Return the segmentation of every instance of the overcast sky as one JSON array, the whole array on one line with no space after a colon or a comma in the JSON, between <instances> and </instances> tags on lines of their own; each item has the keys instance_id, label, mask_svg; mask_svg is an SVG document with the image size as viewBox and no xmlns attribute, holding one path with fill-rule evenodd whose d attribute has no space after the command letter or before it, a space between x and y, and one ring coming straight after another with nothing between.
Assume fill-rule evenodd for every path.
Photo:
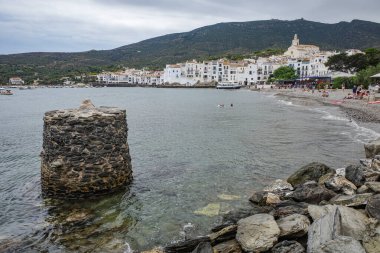
<instances>
[{"instance_id":1,"label":"overcast sky","mask_svg":"<svg viewBox=\"0 0 380 253\"><path fill-rule=\"evenodd\" d=\"M236 0L0 0L0 54L42 51L61 51L65 52L110 49L164 34L188 31L203 26L222 22L264 20L272 18L290 20L302 18L309 20L332 23L357 19L380 22L380 0Z\"/></svg>"}]
</instances>

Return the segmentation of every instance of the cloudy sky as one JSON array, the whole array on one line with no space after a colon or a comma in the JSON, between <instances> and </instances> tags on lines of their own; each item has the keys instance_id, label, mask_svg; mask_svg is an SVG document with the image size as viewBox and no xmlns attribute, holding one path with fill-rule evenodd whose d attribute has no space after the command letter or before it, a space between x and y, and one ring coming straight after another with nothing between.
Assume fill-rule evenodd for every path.
<instances>
[{"instance_id":1,"label":"cloudy sky","mask_svg":"<svg viewBox=\"0 0 380 253\"><path fill-rule=\"evenodd\" d=\"M380 22L380 0L236 0L0 0L0 54L5 54L38 51L57 51L72 52L77 51L109 49L136 42L149 38L170 33L188 31L203 26L221 22L263 20L275 18L289 20L304 18L310 20L331 23L359 19Z\"/></svg>"}]
</instances>

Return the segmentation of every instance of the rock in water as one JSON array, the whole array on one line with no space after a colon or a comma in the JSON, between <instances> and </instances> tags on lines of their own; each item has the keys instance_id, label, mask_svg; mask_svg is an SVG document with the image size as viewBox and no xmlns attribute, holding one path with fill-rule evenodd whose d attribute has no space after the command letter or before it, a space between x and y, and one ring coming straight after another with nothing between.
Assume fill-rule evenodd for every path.
<instances>
[{"instance_id":1,"label":"rock in water","mask_svg":"<svg viewBox=\"0 0 380 253\"><path fill-rule=\"evenodd\" d=\"M127 132L126 111L117 108L105 107L95 108L90 100L85 100L79 109L58 110L45 113L44 120L43 149L41 153L41 183L44 194L60 198L81 198L102 195L124 188L132 179L132 168L127 139Z\"/></svg>"},{"instance_id":2,"label":"rock in water","mask_svg":"<svg viewBox=\"0 0 380 253\"><path fill-rule=\"evenodd\" d=\"M350 237L342 236L340 236L335 239L328 242L313 252L317 253L366 253L360 242ZM312 252L312 251L307 250L309 251L307 252Z\"/></svg>"},{"instance_id":3,"label":"rock in water","mask_svg":"<svg viewBox=\"0 0 380 253\"><path fill-rule=\"evenodd\" d=\"M242 247L244 251L253 252L263 252L269 250L277 241L280 234L280 230L272 215L266 214L257 214L244 219L243 219L238 222L238 228L236 238Z\"/></svg>"},{"instance_id":4,"label":"rock in water","mask_svg":"<svg viewBox=\"0 0 380 253\"><path fill-rule=\"evenodd\" d=\"M280 179L278 179L273 182L273 183L268 186L267 186L262 190L265 191L271 192L284 191L288 191L286 190L292 191L293 189L292 185L284 180Z\"/></svg>"},{"instance_id":5,"label":"rock in water","mask_svg":"<svg viewBox=\"0 0 380 253\"><path fill-rule=\"evenodd\" d=\"M327 166L321 163L315 162L313 162L301 168L291 175L286 181L295 186L302 184L303 184L308 181L314 181L318 182L320 177L328 173L335 173L335 171Z\"/></svg>"},{"instance_id":6,"label":"rock in water","mask_svg":"<svg viewBox=\"0 0 380 253\"><path fill-rule=\"evenodd\" d=\"M377 194L369 198L368 202L366 206L366 211L369 216L377 219L380 220L380 194Z\"/></svg>"},{"instance_id":7,"label":"rock in water","mask_svg":"<svg viewBox=\"0 0 380 253\"><path fill-rule=\"evenodd\" d=\"M365 182L365 178L364 176L363 167L360 165L351 165L346 168L346 175L345 177L350 181L357 187L358 187L362 186Z\"/></svg>"},{"instance_id":8,"label":"rock in water","mask_svg":"<svg viewBox=\"0 0 380 253\"><path fill-rule=\"evenodd\" d=\"M379 139L372 141L367 144L364 145L365 150L366 158L373 158L377 155L380 155L380 137Z\"/></svg>"},{"instance_id":9,"label":"rock in water","mask_svg":"<svg viewBox=\"0 0 380 253\"><path fill-rule=\"evenodd\" d=\"M194 253L213 253L213 250L211 245L210 242L202 242L191 252Z\"/></svg>"},{"instance_id":10,"label":"rock in water","mask_svg":"<svg viewBox=\"0 0 380 253\"><path fill-rule=\"evenodd\" d=\"M305 251L304 247L299 243L296 241L289 241L285 240L277 244L272 248L271 253L304 253Z\"/></svg>"},{"instance_id":11,"label":"rock in water","mask_svg":"<svg viewBox=\"0 0 380 253\"><path fill-rule=\"evenodd\" d=\"M310 221L309 220L306 216L298 214L293 214L291 215L277 220L278 227L280 228L280 237L283 238L297 238L301 237L307 233L310 225Z\"/></svg>"}]
</instances>

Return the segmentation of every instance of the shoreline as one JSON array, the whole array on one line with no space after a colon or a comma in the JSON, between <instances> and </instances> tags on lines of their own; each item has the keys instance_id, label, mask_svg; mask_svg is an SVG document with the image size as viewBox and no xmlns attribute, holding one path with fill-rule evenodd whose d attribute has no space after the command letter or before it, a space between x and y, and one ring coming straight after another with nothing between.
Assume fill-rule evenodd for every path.
<instances>
[{"instance_id":1,"label":"shoreline","mask_svg":"<svg viewBox=\"0 0 380 253\"><path fill-rule=\"evenodd\" d=\"M380 123L380 105L376 104L369 104L367 99L360 100L348 99L343 99L350 91L331 91L331 97L324 98L317 92L313 94L310 92L304 92L300 90L283 90L276 90L274 91L263 91L266 92L273 93L277 97L285 98L286 99L297 104L313 106L323 105L324 106L334 106L339 108L346 114L347 118L355 120L366 123Z\"/></svg>"}]
</instances>

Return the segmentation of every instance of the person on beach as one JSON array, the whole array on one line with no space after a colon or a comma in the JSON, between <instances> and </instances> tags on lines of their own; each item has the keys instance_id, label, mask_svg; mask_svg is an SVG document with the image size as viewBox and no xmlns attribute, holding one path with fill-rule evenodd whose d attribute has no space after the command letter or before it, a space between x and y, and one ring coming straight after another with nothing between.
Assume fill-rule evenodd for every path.
<instances>
[{"instance_id":1,"label":"person on beach","mask_svg":"<svg viewBox=\"0 0 380 253\"><path fill-rule=\"evenodd\" d=\"M343 83L341 87L341 88L344 93L345 89L345 84Z\"/></svg>"},{"instance_id":2,"label":"person on beach","mask_svg":"<svg viewBox=\"0 0 380 253\"><path fill-rule=\"evenodd\" d=\"M353 95L355 98L357 90L357 86L355 84L352 89Z\"/></svg>"}]
</instances>

